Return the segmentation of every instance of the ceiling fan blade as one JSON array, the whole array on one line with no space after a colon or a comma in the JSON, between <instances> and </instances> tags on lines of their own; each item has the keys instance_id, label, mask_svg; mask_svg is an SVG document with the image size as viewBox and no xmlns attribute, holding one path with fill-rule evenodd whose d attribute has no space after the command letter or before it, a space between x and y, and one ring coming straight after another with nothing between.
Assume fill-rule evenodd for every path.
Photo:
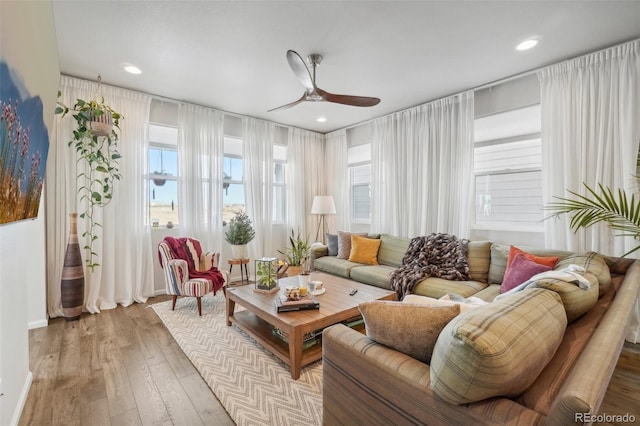
<instances>
[{"instance_id":1,"label":"ceiling fan blade","mask_svg":"<svg viewBox=\"0 0 640 426\"><path fill-rule=\"evenodd\" d=\"M309 70L301 56L296 52L292 50L288 50L286 55L290 67L294 73L308 93L312 92L315 86Z\"/></svg>"},{"instance_id":2,"label":"ceiling fan blade","mask_svg":"<svg viewBox=\"0 0 640 426\"><path fill-rule=\"evenodd\" d=\"M357 96L345 95L337 94L333 94L325 91L319 88L316 88L316 92L326 101L336 103L353 106L365 107L369 107L377 105L380 101L380 98Z\"/></svg>"},{"instance_id":3,"label":"ceiling fan blade","mask_svg":"<svg viewBox=\"0 0 640 426\"><path fill-rule=\"evenodd\" d=\"M291 103L287 104L269 110L266 112L272 112L287 109L292 107L306 100L306 94L307 93L303 94L301 98Z\"/></svg>"}]
</instances>

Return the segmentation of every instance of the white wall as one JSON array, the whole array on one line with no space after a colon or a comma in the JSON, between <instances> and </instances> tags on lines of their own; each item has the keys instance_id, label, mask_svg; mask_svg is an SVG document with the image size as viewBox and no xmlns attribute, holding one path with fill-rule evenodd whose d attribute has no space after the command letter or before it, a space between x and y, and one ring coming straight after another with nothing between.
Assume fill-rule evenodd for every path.
<instances>
[{"instance_id":1,"label":"white wall","mask_svg":"<svg viewBox=\"0 0 640 426\"><path fill-rule=\"evenodd\" d=\"M0 376L3 394L0 398L0 425L9 425L17 423L30 386L28 332L29 324L40 325L46 323L45 280L45 240L43 212L44 207L41 203L38 219L9 224L0 225ZM0 6L0 55L19 75L31 95L38 94L42 99L44 107L44 117L47 127L51 129L60 74L59 69L51 1L27 2L11 2L1 1Z\"/></svg>"}]
</instances>

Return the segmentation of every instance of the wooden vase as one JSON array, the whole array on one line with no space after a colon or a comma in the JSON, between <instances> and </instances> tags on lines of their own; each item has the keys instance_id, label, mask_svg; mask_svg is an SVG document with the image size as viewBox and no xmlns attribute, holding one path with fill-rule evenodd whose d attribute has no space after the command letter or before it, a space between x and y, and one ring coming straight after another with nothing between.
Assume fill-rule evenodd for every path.
<instances>
[{"instance_id":1,"label":"wooden vase","mask_svg":"<svg viewBox=\"0 0 640 426\"><path fill-rule=\"evenodd\" d=\"M77 213L70 213L70 232L64 260L64 265L62 270L61 285L61 299L64 317L69 321L79 319L82 313L84 298L84 270L77 232Z\"/></svg>"}]
</instances>

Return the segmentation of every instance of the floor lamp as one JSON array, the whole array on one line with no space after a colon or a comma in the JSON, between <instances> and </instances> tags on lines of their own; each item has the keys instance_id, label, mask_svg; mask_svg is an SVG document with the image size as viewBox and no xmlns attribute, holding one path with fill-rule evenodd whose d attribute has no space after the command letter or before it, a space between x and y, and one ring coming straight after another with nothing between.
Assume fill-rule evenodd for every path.
<instances>
[{"instance_id":1,"label":"floor lamp","mask_svg":"<svg viewBox=\"0 0 640 426\"><path fill-rule=\"evenodd\" d=\"M321 224L323 229L322 238L322 243L325 244L325 238L326 232L328 228L326 222L326 215L331 214L336 214L335 204L332 196L314 196L311 209L311 214L321 216L319 221L315 239L315 241L318 241L318 233L319 235Z\"/></svg>"}]
</instances>

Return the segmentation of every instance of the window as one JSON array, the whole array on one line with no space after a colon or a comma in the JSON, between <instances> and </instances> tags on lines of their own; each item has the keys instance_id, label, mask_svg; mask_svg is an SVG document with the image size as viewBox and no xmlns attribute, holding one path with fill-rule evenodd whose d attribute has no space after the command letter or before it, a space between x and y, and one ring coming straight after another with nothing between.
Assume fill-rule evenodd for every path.
<instances>
[{"instance_id":1,"label":"window","mask_svg":"<svg viewBox=\"0 0 640 426\"><path fill-rule=\"evenodd\" d=\"M538 230L542 228L543 213L542 208L542 160L540 132L541 128L540 104L495 114L475 119L474 126L475 218L476 225L487 228L512 228Z\"/></svg>"},{"instance_id":2,"label":"window","mask_svg":"<svg viewBox=\"0 0 640 426\"><path fill-rule=\"evenodd\" d=\"M149 181L148 191L149 209L149 220L152 226L165 226L169 221L175 225L179 224L178 211L178 191L177 186L178 173L177 128L158 124L149 124L149 133L148 170Z\"/></svg>"},{"instance_id":3,"label":"window","mask_svg":"<svg viewBox=\"0 0 640 426\"><path fill-rule=\"evenodd\" d=\"M224 175L223 182L223 223L227 223L234 217L237 212L245 211L245 202L243 176L242 140L237 138L224 137L224 150L223 171Z\"/></svg>"},{"instance_id":4,"label":"window","mask_svg":"<svg viewBox=\"0 0 640 426\"><path fill-rule=\"evenodd\" d=\"M286 154L287 156L286 146L280 145L274 145L273 150L274 165L273 188L273 204L272 221L275 223L284 223L286 219Z\"/></svg>"},{"instance_id":5,"label":"window","mask_svg":"<svg viewBox=\"0 0 640 426\"><path fill-rule=\"evenodd\" d=\"M349 173L350 196L351 218L352 222L370 223L371 211L371 144L364 144L348 148L347 154L347 158Z\"/></svg>"}]
</instances>

